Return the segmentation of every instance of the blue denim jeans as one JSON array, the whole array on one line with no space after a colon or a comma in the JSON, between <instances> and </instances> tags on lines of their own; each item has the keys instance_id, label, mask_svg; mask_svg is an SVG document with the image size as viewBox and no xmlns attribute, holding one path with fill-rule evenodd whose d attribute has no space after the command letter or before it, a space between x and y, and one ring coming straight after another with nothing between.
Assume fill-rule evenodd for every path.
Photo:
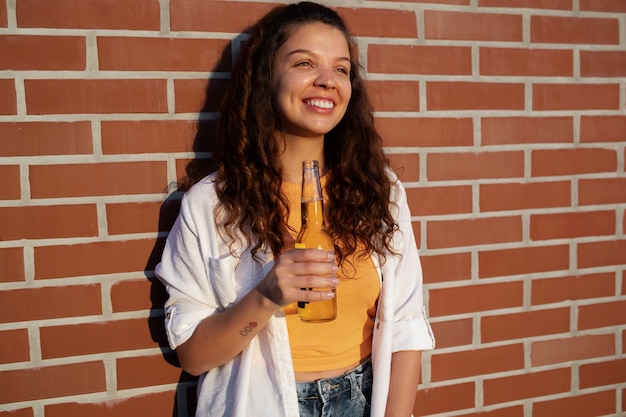
<instances>
[{"instance_id":1,"label":"blue denim jeans","mask_svg":"<svg viewBox=\"0 0 626 417\"><path fill-rule=\"evenodd\" d=\"M297 387L300 417L370 417L370 404L373 378L371 361L369 360L342 375L332 378L309 382L297 383Z\"/></svg>"}]
</instances>

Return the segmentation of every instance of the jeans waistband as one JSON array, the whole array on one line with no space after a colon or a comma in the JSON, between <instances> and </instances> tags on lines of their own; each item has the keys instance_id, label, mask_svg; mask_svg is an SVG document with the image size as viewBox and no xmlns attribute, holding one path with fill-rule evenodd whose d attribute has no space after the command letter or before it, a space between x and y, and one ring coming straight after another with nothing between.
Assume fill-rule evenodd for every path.
<instances>
[{"instance_id":1,"label":"jeans waistband","mask_svg":"<svg viewBox=\"0 0 626 417\"><path fill-rule=\"evenodd\" d=\"M369 359L361 364L341 375L334 377L308 382L297 382L297 389L299 398L306 398L319 397L324 404L334 397L347 391L351 391L351 398L355 398L360 392L364 382L370 382L372 378L372 369L371 360Z\"/></svg>"}]
</instances>

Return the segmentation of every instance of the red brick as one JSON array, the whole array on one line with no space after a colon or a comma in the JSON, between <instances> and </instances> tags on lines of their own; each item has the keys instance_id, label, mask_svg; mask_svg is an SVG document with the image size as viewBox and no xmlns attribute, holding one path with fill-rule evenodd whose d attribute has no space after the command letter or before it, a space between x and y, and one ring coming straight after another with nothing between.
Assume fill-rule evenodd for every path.
<instances>
[{"instance_id":1,"label":"red brick","mask_svg":"<svg viewBox=\"0 0 626 417\"><path fill-rule=\"evenodd\" d=\"M429 221L427 224L427 242L429 250L430 249L471 246L504 243L521 241L523 237L523 228L521 216L507 217L477 218L468 219L437 221Z\"/></svg>"},{"instance_id":2,"label":"red brick","mask_svg":"<svg viewBox=\"0 0 626 417\"><path fill-rule=\"evenodd\" d=\"M479 7L503 7L520 8L543 9L566 10L572 10L572 0L479 0Z\"/></svg>"},{"instance_id":3,"label":"red brick","mask_svg":"<svg viewBox=\"0 0 626 417\"><path fill-rule=\"evenodd\" d=\"M375 111L419 111L419 83L416 81L403 81L383 80L381 81L368 81L367 86L369 97Z\"/></svg>"},{"instance_id":4,"label":"red brick","mask_svg":"<svg viewBox=\"0 0 626 417\"><path fill-rule=\"evenodd\" d=\"M617 168L617 155L616 151L611 149L591 148L577 148L571 149L535 150L531 152L531 161L532 165L531 172L533 177L565 175L571 175L606 172L615 172Z\"/></svg>"},{"instance_id":5,"label":"red brick","mask_svg":"<svg viewBox=\"0 0 626 417\"><path fill-rule=\"evenodd\" d=\"M159 2L155 0L137 0L130 3L124 0L86 0L78 2L71 0L48 0L44 2L37 0L20 0L16 5L17 23L19 27L37 28L70 29L118 29L143 30L160 30L160 11Z\"/></svg>"},{"instance_id":6,"label":"red brick","mask_svg":"<svg viewBox=\"0 0 626 417\"><path fill-rule=\"evenodd\" d=\"M79 114L102 113L167 113L167 86L166 80L150 79L99 79L95 80L75 79L35 80L24 80L28 114L60 114L75 113Z\"/></svg>"},{"instance_id":7,"label":"red brick","mask_svg":"<svg viewBox=\"0 0 626 417\"><path fill-rule=\"evenodd\" d=\"M120 358L116 360L117 377L117 385L118 389L127 389L176 383L180 380L182 371L180 366L174 366L165 359L163 355L155 355L151 356L147 356L124 358ZM186 375L186 379L190 379L190 375ZM176 359L172 358L170 361ZM175 357L175 354L171 356Z\"/></svg>"},{"instance_id":8,"label":"red brick","mask_svg":"<svg viewBox=\"0 0 626 417\"><path fill-rule=\"evenodd\" d=\"M0 417L34 417L34 413L33 408L22 408L22 409L7 411L0 411Z\"/></svg>"},{"instance_id":9,"label":"red brick","mask_svg":"<svg viewBox=\"0 0 626 417\"><path fill-rule=\"evenodd\" d=\"M97 214L95 205L50 205L46 206L0 207L0 241L27 239L35 239L98 236Z\"/></svg>"},{"instance_id":10,"label":"red brick","mask_svg":"<svg viewBox=\"0 0 626 417\"><path fill-rule=\"evenodd\" d=\"M21 247L9 247L7 248L0 248L0 265L2 265L2 272L0 275L0 282L13 282L24 281L25 277L24 265L23 250Z\"/></svg>"},{"instance_id":11,"label":"red brick","mask_svg":"<svg viewBox=\"0 0 626 417\"><path fill-rule=\"evenodd\" d=\"M542 336L551 334L566 333L570 332L570 307L562 308L531 311L527 312L495 315L491 316L485 316L481 318L481 342L485 343L515 339L521 339L529 337Z\"/></svg>"},{"instance_id":12,"label":"red brick","mask_svg":"<svg viewBox=\"0 0 626 417\"><path fill-rule=\"evenodd\" d=\"M93 150L92 144L91 123L84 121L78 122L10 122L0 123L0 136L2 140L0 147L0 156L34 156L57 155L91 154Z\"/></svg>"},{"instance_id":13,"label":"red brick","mask_svg":"<svg viewBox=\"0 0 626 417\"><path fill-rule=\"evenodd\" d=\"M516 405L512 406L503 408L499 408L487 411L479 411L467 414L458 415L458 417L524 417L524 409L523 405Z\"/></svg>"},{"instance_id":14,"label":"red brick","mask_svg":"<svg viewBox=\"0 0 626 417\"><path fill-rule=\"evenodd\" d=\"M128 272L145 271L148 260L153 262L152 253L156 242L150 238L145 240L111 241L71 245L35 247L34 253L35 259L35 279L44 279Z\"/></svg>"},{"instance_id":15,"label":"red brick","mask_svg":"<svg viewBox=\"0 0 626 417\"><path fill-rule=\"evenodd\" d=\"M97 315L102 314L101 290L99 285L68 285L60 287L27 288L23 289L3 290L0 294L0 322L6 323L50 319L68 317L78 317L88 315Z\"/></svg>"},{"instance_id":16,"label":"red brick","mask_svg":"<svg viewBox=\"0 0 626 417\"><path fill-rule=\"evenodd\" d=\"M440 181L466 179L503 178L522 178L524 175L524 156L523 151L503 151L501 152L461 153L432 153L427 155L427 175L429 181Z\"/></svg>"},{"instance_id":17,"label":"red brick","mask_svg":"<svg viewBox=\"0 0 626 417\"><path fill-rule=\"evenodd\" d=\"M376 119L376 125L384 140L385 146L392 147L412 147L469 146L473 145L473 121L469 118L382 118L380 117Z\"/></svg>"},{"instance_id":18,"label":"red brick","mask_svg":"<svg viewBox=\"0 0 626 417\"><path fill-rule=\"evenodd\" d=\"M581 76L586 77L626 77L626 51L580 51L580 60Z\"/></svg>"},{"instance_id":19,"label":"red brick","mask_svg":"<svg viewBox=\"0 0 626 417\"><path fill-rule=\"evenodd\" d=\"M536 341L531 343L531 359L533 367L580 360L615 355L615 342L613 334L599 334L597 335L573 336L572 337L550 340Z\"/></svg>"},{"instance_id":20,"label":"red brick","mask_svg":"<svg viewBox=\"0 0 626 417\"><path fill-rule=\"evenodd\" d=\"M139 121L103 121L101 125L102 149L104 154L129 154L162 153L191 152L196 128L195 122L180 120L141 120Z\"/></svg>"},{"instance_id":21,"label":"red brick","mask_svg":"<svg viewBox=\"0 0 626 417\"><path fill-rule=\"evenodd\" d=\"M526 373L519 375L486 379L483 383L485 405L490 405L515 401L520 401L525 399L570 392L571 384L571 370L568 368L561 368L552 370Z\"/></svg>"},{"instance_id":22,"label":"red brick","mask_svg":"<svg viewBox=\"0 0 626 417\"><path fill-rule=\"evenodd\" d=\"M0 27L8 27L7 5L5 4L0 4ZM19 416L14 416L17 417L21 417Z\"/></svg>"},{"instance_id":23,"label":"red brick","mask_svg":"<svg viewBox=\"0 0 626 417\"><path fill-rule=\"evenodd\" d=\"M580 205L613 204L626 203L626 178L605 178L601 179L580 179L578 187L578 197Z\"/></svg>"},{"instance_id":24,"label":"red brick","mask_svg":"<svg viewBox=\"0 0 626 417\"><path fill-rule=\"evenodd\" d=\"M471 345L473 340L473 319L459 319L457 320L453 320L431 323L433 332L436 336L437 349L443 348L467 345Z\"/></svg>"},{"instance_id":25,"label":"red brick","mask_svg":"<svg viewBox=\"0 0 626 417\"><path fill-rule=\"evenodd\" d=\"M230 55L230 41L220 39L201 39L126 37L98 37L98 60L100 70L143 71L229 71L232 59Z\"/></svg>"},{"instance_id":26,"label":"red brick","mask_svg":"<svg viewBox=\"0 0 626 417\"><path fill-rule=\"evenodd\" d=\"M614 273L598 273L592 274L571 276L542 279L533 279L531 289L531 299L532 305L536 305L554 303L571 300L581 300L595 298L615 296L615 277Z\"/></svg>"},{"instance_id":27,"label":"red brick","mask_svg":"<svg viewBox=\"0 0 626 417\"><path fill-rule=\"evenodd\" d=\"M106 391L106 378L104 364L100 361L92 362L69 364L36 368L0 371L0 384L3 388L0 392L0 404L14 403L41 399L100 392Z\"/></svg>"},{"instance_id":28,"label":"red brick","mask_svg":"<svg viewBox=\"0 0 626 417\"><path fill-rule=\"evenodd\" d=\"M184 183L187 174L187 170L190 165L198 164L196 166L201 166L207 169L209 158L201 158L191 159L183 158L181 159L176 159L175 163L176 169L176 175L177 183Z\"/></svg>"},{"instance_id":29,"label":"red brick","mask_svg":"<svg viewBox=\"0 0 626 417\"><path fill-rule=\"evenodd\" d=\"M626 382L626 359L620 359L596 363L582 364L579 369L580 388L587 388L617 385L622 384Z\"/></svg>"},{"instance_id":30,"label":"red brick","mask_svg":"<svg viewBox=\"0 0 626 417\"><path fill-rule=\"evenodd\" d=\"M175 113L182 113L215 112L218 110L218 106L222 92L228 80L218 79L184 79L179 80L174 80L175 100Z\"/></svg>"},{"instance_id":31,"label":"red brick","mask_svg":"<svg viewBox=\"0 0 626 417\"><path fill-rule=\"evenodd\" d=\"M484 278L499 277L504 276L563 270L569 270L569 249L568 245L556 245L552 246L536 246L507 249L479 251L478 255L479 267L479 277Z\"/></svg>"},{"instance_id":32,"label":"red brick","mask_svg":"<svg viewBox=\"0 0 626 417\"><path fill-rule=\"evenodd\" d=\"M465 253L458 253L439 255L427 255L421 256L421 260L424 278L424 282L428 283L432 283L467 280L471 278L471 254L467 252Z\"/></svg>"},{"instance_id":33,"label":"red brick","mask_svg":"<svg viewBox=\"0 0 626 417\"><path fill-rule=\"evenodd\" d=\"M523 303L523 282L507 282L505 283L467 285L444 288L434 288L429 290L430 302L430 313L433 317L437 317L449 315L473 313L480 311L485 311L503 308L521 307Z\"/></svg>"},{"instance_id":34,"label":"red brick","mask_svg":"<svg viewBox=\"0 0 626 417\"><path fill-rule=\"evenodd\" d=\"M565 207L569 206L571 201L571 187L569 181L557 181L553 182L519 183L480 184L479 190L480 196L480 211L483 212L509 210L519 210L537 208L542 208Z\"/></svg>"},{"instance_id":35,"label":"red brick","mask_svg":"<svg viewBox=\"0 0 626 417\"><path fill-rule=\"evenodd\" d=\"M606 327L613 326L623 326L626 322L626 301L614 301L610 302L607 302L583 305L579 306L578 321L578 329L583 330Z\"/></svg>"},{"instance_id":36,"label":"red brick","mask_svg":"<svg viewBox=\"0 0 626 417\"><path fill-rule=\"evenodd\" d=\"M3 35L0 38L0 70L84 70L86 66L86 42L84 37L56 36Z\"/></svg>"},{"instance_id":37,"label":"red brick","mask_svg":"<svg viewBox=\"0 0 626 417\"><path fill-rule=\"evenodd\" d=\"M31 192L32 198L77 197L112 195L165 193L167 181L166 163L159 161L100 163L82 164L46 165L30 166Z\"/></svg>"},{"instance_id":38,"label":"red brick","mask_svg":"<svg viewBox=\"0 0 626 417\"><path fill-rule=\"evenodd\" d=\"M154 232L159 230L159 217L161 202L146 202L144 203L129 203L109 204L106 206L108 230L111 235L134 233L141 233Z\"/></svg>"},{"instance_id":39,"label":"red brick","mask_svg":"<svg viewBox=\"0 0 626 417\"><path fill-rule=\"evenodd\" d=\"M410 3L419 3L436 4L459 5L464 5L469 6L470 4L470 0L411 0L407 2ZM386 1L402 1L400 0L383 0Z\"/></svg>"},{"instance_id":40,"label":"red brick","mask_svg":"<svg viewBox=\"0 0 626 417\"><path fill-rule=\"evenodd\" d=\"M622 13L626 12L626 4L621 0L579 0L579 6L580 10L585 11L598 11L611 12Z\"/></svg>"},{"instance_id":41,"label":"red brick","mask_svg":"<svg viewBox=\"0 0 626 417\"><path fill-rule=\"evenodd\" d=\"M444 110L524 110L525 95L523 84L513 83L464 82L445 82L434 81L426 83L427 103L427 109L431 111Z\"/></svg>"},{"instance_id":42,"label":"red brick","mask_svg":"<svg viewBox=\"0 0 626 417\"><path fill-rule=\"evenodd\" d=\"M571 395L565 398L542 401L533 403L533 417L552 417L557 416L580 417L603 416L616 415L616 392L613 388L612 390L588 394L576 395Z\"/></svg>"},{"instance_id":43,"label":"red brick","mask_svg":"<svg viewBox=\"0 0 626 417\"><path fill-rule=\"evenodd\" d=\"M493 75L542 76L553 77L573 75L573 54L571 50L540 49L529 49L499 48L483 47L479 49L480 59L480 73L483 75Z\"/></svg>"},{"instance_id":44,"label":"red brick","mask_svg":"<svg viewBox=\"0 0 626 417\"><path fill-rule=\"evenodd\" d=\"M605 18L550 16L535 15L531 17L531 42L536 43L588 44L619 44L619 19Z\"/></svg>"},{"instance_id":45,"label":"red brick","mask_svg":"<svg viewBox=\"0 0 626 417\"><path fill-rule=\"evenodd\" d=\"M368 73L402 74L439 75L471 75L472 69L471 48L458 46L407 45L381 45L373 44L368 47Z\"/></svg>"},{"instance_id":46,"label":"red brick","mask_svg":"<svg viewBox=\"0 0 626 417\"><path fill-rule=\"evenodd\" d=\"M609 241L605 241L584 243L579 243L577 247L578 251L578 268L587 268L603 266L620 265L626 264L626 240L613 240Z\"/></svg>"},{"instance_id":47,"label":"red brick","mask_svg":"<svg viewBox=\"0 0 626 417\"><path fill-rule=\"evenodd\" d=\"M12 330L8 330L0 331L0 343L3 347L0 351L0 364L4 364L18 362L25 362L30 360L30 349L29 338L27 329L16 329Z\"/></svg>"},{"instance_id":48,"label":"red brick","mask_svg":"<svg viewBox=\"0 0 626 417\"><path fill-rule=\"evenodd\" d=\"M20 174L20 167L17 165L0 165L0 189L3 191L0 194L0 200L14 200L19 199L21 195Z\"/></svg>"},{"instance_id":49,"label":"red brick","mask_svg":"<svg viewBox=\"0 0 626 417\"><path fill-rule=\"evenodd\" d=\"M415 38L418 36L417 29L417 18L414 11L406 10L383 9L371 8L336 8L337 12L341 14L353 34L359 37L378 37L401 38Z\"/></svg>"},{"instance_id":50,"label":"red brick","mask_svg":"<svg viewBox=\"0 0 626 417\"><path fill-rule=\"evenodd\" d=\"M432 388L418 390L415 403L414 412L414 417L421 417L429 415L466 409L474 407L475 389L475 382L467 382L451 385L439 386Z\"/></svg>"},{"instance_id":51,"label":"red brick","mask_svg":"<svg viewBox=\"0 0 626 417\"><path fill-rule=\"evenodd\" d=\"M412 215L417 216L421 216L434 214L438 215L445 214L471 213L472 207L472 192L470 186L460 186L442 187L428 186L430 187L411 188L407 189L407 197Z\"/></svg>"},{"instance_id":52,"label":"red brick","mask_svg":"<svg viewBox=\"0 0 626 417\"><path fill-rule=\"evenodd\" d=\"M111 288L111 301L113 312L137 311L153 309L157 310L162 309L167 297L164 286L154 279L150 279L133 279L125 280L115 283Z\"/></svg>"},{"instance_id":53,"label":"red brick","mask_svg":"<svg viewBox=\"0 0 626 417\"><path fill-rule=\"evenodd\" d=\"M588 212L580 212L537 214L530 216L530 236L531 240L540 240L583 237L590 236L599 236L614 235L616 231L616 224L615 211L592 211Z\"/></svg>"},{"instance_id":54,"label":"red brick","mask_svg":"<svg viewBox=\"0 0 626 417\"><path fill-rule=\"evenodd\" d=\"M97 417L114 417L171 415L176 403L176 390L146 394L127 398L117 398L113 401L97 402L93 403L83 402L62 403L45 405L45 417L52 417L82 416Z\"/></svg>"},{"instance_id":55,"label":"red brick","mask_svg":"<svg viewBox=\"0 0 626 417\"><path fill-rule=\"evenodd\" d=\"M387 154L390 166L403 183L411 182L415 182L419 180L419 155L411 153L403 153L401 154Z\"/></svg>"},{"instance_id":56,"label":"red brick","mask_svg":"<svg viewBox=\"0 0 626 417\"><path fill-rule=\"evenodd\" d=\"M102 321L95 323L88 323L40 328L40 333L42 356L45 359L75 356L108 352L114 352L141 349L155 347L155 343L152 338L145 319L135 319L112 321Z\"/></svg>"},{"instance_id":57,"label":"red brick","mask_svg":"<svg viewBox=\"0 0 626 417\"><path fill-rule=\"evenodd\" d=\"M524 367L524 348L522 343L488 348L482 348L473 350L442 354L433 354L431 357L431 373L432 379L434 382L479 375L523 369Z\"/></svg>"},{"instance_id":58,"label":"red brick","mask_svg":"<svg viewBox=\"0 0 626 417\"><path fill-rule=\"evenodd\" d=\"M231 33L238 33L247 29L276 4L270 3L240 2L210 2L199 0L170 0L170 26L172 31L226 32Z\"/></svg>"},{"instance_id":59,"label":"red brick","mask_svg":"<svg viewBox=\"0 0 626 417\"><path fill-rule=\"evenodd\" d=\"M539 143L573 143L574 134L573 121L572 117L485 117L481 119L481 127L482 145L526 144Z\"/></svg>"},{"instance_id":60,"label":"red brick","mask_svg":"<svg viewBox=\"0 0 626 417\"><path fill-rule=\"evenodd\" d=\"M581 142L626 142L626 116L582 116L580 124L580 138Z\"/></svg>"},{"instance_id":61,"label":"red brick","mask_svg":"<svg viewBox=\"0 0 626 417\"><path fill-rule=\"evenodd\" d=\"M533 84L533 110L615 110L619 109L619 86L616 84L586 84L579 83L575 84Z\"/></svg>"},{"instance_id":62,"label":"red brick","mask_svg":"<svg viewBox=\"0 0 626 417\"><path fill-rule=\"evenodd\" d=\"M17 100L16 96L15 83L13 79L0 79L0 115L17 115Z\"/></svg>"},{"instance_id":63,"label":"red brick","mask_svg":"<svg viewBox=\"0 0 626 417\"><path fill-rule=\"evenodd\" d=\"M521 42L523 39L523 24L521 15L498 14L459 12L454 12L430 10L424 11L425 31L425 39L434 39L464 40L487 41L516 41Z\"/></svg>"}]
</instances>

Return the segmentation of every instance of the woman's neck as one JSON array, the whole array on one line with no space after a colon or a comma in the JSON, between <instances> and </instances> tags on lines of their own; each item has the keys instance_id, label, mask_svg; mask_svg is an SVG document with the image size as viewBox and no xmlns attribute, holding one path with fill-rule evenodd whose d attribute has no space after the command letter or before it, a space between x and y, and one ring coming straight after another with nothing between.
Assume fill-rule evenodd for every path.
<instances>
[{"instance_id":1,"label":"woman's neck","mask_svg":"<svg viewBox=\"0 0 626 417\"><path fill-rule=\"evenodd\" d=\"M302 161L307 160L319 160L319 170L321 175L325 174L324 155L324 141L323 137L319 139L313 138L305 138L287 137L285 140L286 146L284 151L280 157L282 165L282 176L284 181L290 183L300 183L302 179Z\"/></svg>"}]
</instances>

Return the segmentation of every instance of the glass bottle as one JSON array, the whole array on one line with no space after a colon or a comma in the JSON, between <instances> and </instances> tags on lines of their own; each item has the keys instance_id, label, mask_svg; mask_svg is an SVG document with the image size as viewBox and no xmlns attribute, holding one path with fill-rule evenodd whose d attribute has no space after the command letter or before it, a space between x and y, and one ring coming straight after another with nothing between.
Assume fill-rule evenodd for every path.
<instances>
[{"instance_id":1,"label":"glass bottle","mask_svg":"<svg viewBox=\"0 0 626 417\"><path fill-rule=\"evenodd\" d=\"M296 248L316 248L334 253L334 242L326 230L324 221L323 202L319 172L318 161L312 160L302 161L302 168L303 172L302 181L301 214L301 228L296 239ZM336 297L327 300L310 302L298 301L298 317L305 322L325 322L335 320L337 313L337 304ZM317 291L336 291L334 287L327 287L323 288L309 288L306 290Z\"/></svg>"}]
</instances>

